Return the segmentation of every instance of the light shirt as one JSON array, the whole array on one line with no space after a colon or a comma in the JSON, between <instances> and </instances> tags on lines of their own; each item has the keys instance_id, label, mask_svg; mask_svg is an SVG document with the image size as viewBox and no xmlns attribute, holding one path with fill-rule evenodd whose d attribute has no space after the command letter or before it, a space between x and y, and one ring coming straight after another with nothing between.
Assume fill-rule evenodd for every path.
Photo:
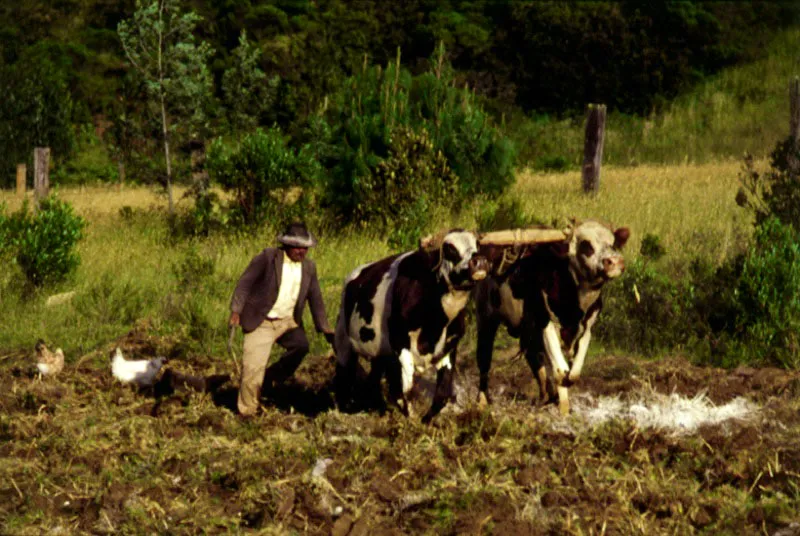
<instances>
[{"instance_id":1,"label":"light shirt","mask_svg":"<svg viewBox=\"0 0 800 536\"><path fill-rule=\"evenodd\" d=\"M294 262L287 256L285 252L281 252L284 256L282 268L281 282L277 298L273 307L267 315L267 318L272 319L287 318L293 316L295 306L299 293L302 276L302 262Z\"/></svg>"}]
</instances>

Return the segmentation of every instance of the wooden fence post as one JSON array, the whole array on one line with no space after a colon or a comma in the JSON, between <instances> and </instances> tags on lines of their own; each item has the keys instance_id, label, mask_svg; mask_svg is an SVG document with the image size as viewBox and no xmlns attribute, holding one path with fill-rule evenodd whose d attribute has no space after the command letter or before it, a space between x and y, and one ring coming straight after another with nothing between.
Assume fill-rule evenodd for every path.
<instances>
[{"instance_id":1,"label":"wooden fence post","mask_svg":"<svg viewBox=\"0 0 800 536\"><path fill-rule=\"evenodd\" d=\"M38 147L34 149L34 186L35 208L38 210L40 201L48 196L49 192L49 171L50 147Z\"/></svg>"},{"instance_id":2,"label":"wooden fence post","mask_svg":"<svg viewBox=\"0 0 800 536\"><path fill-rule=\"evenodd\" d=\"M800 149L800 78L796 77L790 83L789 89L790 99L790 136L793 141L794 146L794 150L789 153L788 161L790 171L796 175L800 170L800 162L798 162L798 152Z\"/></svg>"},{"instance_id":3,"label":"wooden fence post","mask_svg":"<svg viewBox=\"0 0 800 536\"><path fill-rule=\"evenodd\" d=\"M16 180L16 192L18 197L24 197L26 192L26 180L27 168L26 164L22 163L17 165Z\"/></svg>"},{"instance_id":4,"label":"wooden fence post","mask_svg":"<svg viewBox=\"0 0 800 536\"><path fill-rule=\"evenodd\" d=\"M600 179L600 173L604 141L604 134L606 118L606 106L602 104L594 105L590 103L588 112L585 133L584 158L582 172L582 183L584 192L594 194L599 191Z\"/></svg>"}]
</instances>

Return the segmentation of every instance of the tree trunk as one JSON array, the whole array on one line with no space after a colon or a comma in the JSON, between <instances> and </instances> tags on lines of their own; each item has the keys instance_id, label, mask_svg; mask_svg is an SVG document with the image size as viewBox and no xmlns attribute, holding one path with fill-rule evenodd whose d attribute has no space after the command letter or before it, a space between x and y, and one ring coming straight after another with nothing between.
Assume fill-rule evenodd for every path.
<instances>
[{"instance_id":1,"label":"tree trunk","mask_svg":"<svg viewBox=\"0 0 800 536\"><path fill-rule=\"evenodd\" d=\"M168 134L168 128L165 99L163 54L164 40L163 14L165 7L165 2L161 1L159 7L158 55L159 94L162 122L162 129L166 166L166 186L168 198L168 210L169 216L174 216L174 208L171 178L171 169Z\"/></svg>"},{"instance_id":2,"label":"tree trunk","mask_svg":"<svg viewBox=\"0 0 800 536\"><path fill-rule=\"evenodd\" d=\"M582 179L583 191L586 193L596 194L599 190L600 180L600 172L604 141L604 135L606 116L606 106L601 104L599 105L589 105L589 109L586 123L585 136L584 159L582 171Z\"/></svg>"},{"instance_id":3,"label":"tree trunk","mask_svg":"<svg viewBox=\"0 0 800 536\"><path fill-rule=\"evenodd\" d=\"M172 188L171 179L171 170L169 146L168 135L168 129L166 112L164 98L162 93L161 98L162 130L164 141L164 148L166 164L166 184L168 199L168 211L170 216L174 216L174 209Z\"/></svg>"}]
</instances>

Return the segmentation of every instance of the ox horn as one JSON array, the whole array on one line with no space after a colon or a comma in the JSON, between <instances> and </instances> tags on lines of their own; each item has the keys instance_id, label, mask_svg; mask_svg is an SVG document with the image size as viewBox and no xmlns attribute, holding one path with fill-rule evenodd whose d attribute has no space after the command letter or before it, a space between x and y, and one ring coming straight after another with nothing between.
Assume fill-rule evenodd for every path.
<instances>
[{"instance_id":1,"label":"ox horn","mask_svg":"<svg viewBox=\"0 0 800 536\"><path fill-rule=\"evenodd\" d=\"M430 234L420 239L419 244L419 248L425 250L431 251L432 250L438 250L442 245L444 241L445 236L448 234L447 231L440 231L434 234Z\"/></svg>"},{"instance_id":2,"label":"ox horn","mask_svg":"<svg viewBox=\"0 0 800 536\"><path fill-rule=\"evenodd\" d=\"M481 245L493 245L497 246L518 245L554 242L562 241L566 239L566 234L560 230L554 229L513 229L484 233L480 236L479 241Z\"/></svg>"}]
</instances>

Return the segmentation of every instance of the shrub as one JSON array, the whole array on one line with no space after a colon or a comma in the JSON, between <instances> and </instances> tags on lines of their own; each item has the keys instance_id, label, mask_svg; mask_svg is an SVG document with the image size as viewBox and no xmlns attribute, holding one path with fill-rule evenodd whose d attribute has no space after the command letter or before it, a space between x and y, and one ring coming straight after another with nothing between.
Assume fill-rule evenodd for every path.
<instances>
[{"instance_id":1,"label":"shrub","mask_svg":"<svg viewBox=\"0 0 800 536\"><path fill-rule=\"evenodd\" d=\"M460 190L463 196L484 193L499 195L513 182L516 159L516 150L512 141L491 124L489 116L468 88L457 89L453 69L444 61L445 51L441 44L431 61L433 69L415 79L409 104L417 119L425 122L431 133L435 146L443 151L450 165L460 180Z\"/></svg>"},{"instance_id":2,"label":"shrub","mask_svg":"<svg viewBox=\"0 0 800 536\"><path fill-rule=\"evenodd\" d=\"M490 122L489 117L468 89L456 87L451 68L443 61L444 53L441 47L430 72L414 77L400 66L399 59L385 67L367 67L346 81L323 110L306 125L305 133L319 158L331 172L325 193L325 205L340 224L359 223L376 223L384 225L397 218L396 214L382 214L392 204L386 200L375 207L373 187L385 179L385 172L400 166L411 167L417 172L429 173L424 160L440 168L444 165L458 177L457 186L447 198L430 196L416 208L423 209L435 205L455 205L474 194L486 193L499 194L512 183L515 152L513 144ZM426 138L430 143L413 149L413 140L400 147L398 139L412 140L414 136ZM422 153L403 155L403 151L419 151L419 147L425 147ZM407 159L419 160L418 164L403 164Z\"/></svg>"},{"instance_id":3,"label":"shrub","mask_svg":"<svg viewBox=\"0 0 800 536\"><path fill-rule=\"evenodd\" d=\"M16 233L13 228L14 221L11 216L6 215L6 207L5 203L0 203L0 261L5 262L7 257L11 255L14 251L16 238Z\"/></svg>"},{"instance_id":4,"label":"shrub","mask_svg":"<svg viewBox=\"0 0 800 536\"><path fill-rule=\"evenodd\" d=\"M317 161L306 146L298 150L288 147L287 140L278 128L274 127L267 130L260 129L244 137L241 142L231 147L219 138L212 143L207 157L207 169L211 178L228 191L233 192L235 197L234 211L244 223L257 224L269 218L278 226L297 219L305 219L305 215L315 203L315 187L318 183L321 170Z\"/></svg>"},{"instance_id":5,"label":"shrub","mask_svg":"<svg viewBox=\"0 0 800 536\"><path fill-rule=\"evenodd\" d=\"M800 179L797 162L800 162L800 153L796 150L794 142L791 137L778 143L770 155L770 169L762 174L755 170L752 154L745 155L744 168L740 176L741 186L736 198L737 204L754 212L757 225L774 216L785 224L792 226L800 231Z\"/></svg>"},{"instance_id":6,"label":"shrub","mask_svg":"<svg viewBox=\"0 0 800 536\"><path fill-rule=\"evenodd\" d=\"M119 177L117 167L112 161L106 147L95 134L90 125L83 125L76 145L76 149L72 156L65 160L63 164L56 167L52 175L53 182L62 185L68 185L117 182Z\"/></svg>"},{"instance_id":7,"label":"shrub","mask_svg":"<svg viewBox=\"0 0 800 536\"><path fill-rule=\"evenodd\" d=\"M649 356L684 345L688 342L688 326L686 294L682 284L673 280L646 259L637 259L629 264L621 281L613 282L604 290L604 310L598 328L598 338L613 346Z\"/></svg>"},{"instance_id":8,"label":"shrub","mask_svg":"<svg viewBox=\"0 0 800 536\"><path fill-rule=\"evenodd\" d=\"M645 257L656 261L662 258L666 252L661 242L660 236L648 233L643 236L641 247L641 254Z\"/></svg>"},{"instance_id":9,"label":"shrub","mask_svg":"<svg viewBox=\"0 0 800 536\"><path fill-rule=\"evenodd\" d=\"M756 228L755 247L745 256L736 292L739 301L737 324L733 326L746 348L749 359L795 368L800 364L800 287L800 236L794 228L771 217Z\"/></svg>"},{"instance_id":10,"label":"shrub","mask_svg":"<svg viewBox=\"0 0 800 536\"><path fill-rule=\"evenodd\" d=\"M119 275L111 272L106 272L85 291L80 293L76 300L76 310L82 315L91 320L90 324L96 329L106 328L110 325L119 326L129 326L142 317L150 304L156 302L158 298L153 291L133 280L127 279L120 279Z\"/></svg>"},{"instance_id":11,"label":"shrub","mask_svg":"<svg viewBox=\"0 0 800 536\"><path fill-rule=\"evenodd\" d=\"M421 197L445 204L452 200L457 186L457 178L450 169L444 156L440 151L435 151L427 133L424 129L416 132L407 127L397 127L388 139L389 153L386 158L379 163L373 173L358 184L357 195L365 202L357 208L357 218L364 221L375 220L381 218L388 224L404 213Z\"/></svg>"},{"instance_id":12,"label":"shrub","mask_svg":"<svg viewBox=\"0 0 800 536\"><path fill-rule=\"evenodd\" d=\"M64 158L71 154L75 145L75 137L72 124L74 108L68 85L68 70L56 65L36 48L32 47L21 60L10 66L0 64L0 93L3 97L3 104L0 108L0 169L9 170L18 163L28 161L31 147L51 147L54 158ZM5 179L11 174L3 174L0 183L0 187L11 186Z\"/></svg>"},{"instance_id":13,"label":"shrub","mask_svg":"<svg viewBox=\"0 0 800 536\"><path fill-rule=\"evenodd\" d=\"M82 237L86 223L84 219L74 214L73 206L52 196L41 202L40 208L35 215L29 215L25 205L17 216L15 245L16 251L16 260L28 280L36 286L63 281L78 266L80 259L74 248Z\"/></svg>"},{"instance_id":14,"label":"shrub","mask_svg":"<svg viewBox=\"0 0 800 536\"><path fill-rule=\"evenodd\" d=\"M190 294L202 291L206 285L208 279L213 276L216 268L216 263L214 259L202 256L195 247L191 247L183 258L173 266L173 272L178 283L178 289L182 292Z\"/></svg>"}]
</instances>

